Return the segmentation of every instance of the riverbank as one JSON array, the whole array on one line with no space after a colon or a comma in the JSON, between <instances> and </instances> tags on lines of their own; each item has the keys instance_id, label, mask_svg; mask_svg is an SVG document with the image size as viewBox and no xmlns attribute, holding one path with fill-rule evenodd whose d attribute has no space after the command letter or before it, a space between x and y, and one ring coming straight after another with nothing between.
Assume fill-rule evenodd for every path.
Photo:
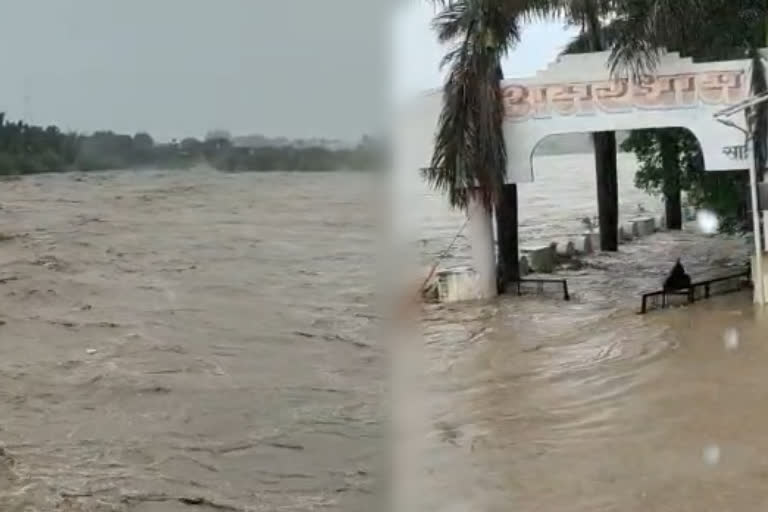
<instances>
[{"instance_id":1,"label":"riverbank","mask_svg":"<svg viewBox=\"0 0 768 512\"><path fill-rule=\"evenodd\" d=\"M90 134L64 132L55 126L42 127L19 121L10 123L0 111L0 175L21 175L62 172L153 168L158 169L189 169L203 164L224 171L267 171L282 169L301 171L374 170L383 159L385 150L379 142L364 136L356 146L327 147L328 141L294 141L282 140L280 145L265 138L258 139L258 146L243 144L243 139L233 139L227 132L210 134L203 140L188 138L158 144L148 133L122 134L101 130Z\"/></svg>"}]
</instances>

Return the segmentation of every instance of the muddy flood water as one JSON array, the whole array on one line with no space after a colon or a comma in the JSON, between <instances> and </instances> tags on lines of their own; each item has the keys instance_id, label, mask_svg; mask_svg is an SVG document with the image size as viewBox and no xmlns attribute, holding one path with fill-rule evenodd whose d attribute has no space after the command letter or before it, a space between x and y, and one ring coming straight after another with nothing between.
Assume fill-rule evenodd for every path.
<instances>
[{"instance_id":1,"label":"muddy flood water","mask_svg":"<svg viewBox=\"0 0 768 512\"><path fill-rule=\"evenodd\" d=\"M229 510L358 510L371 499L371 471L380 445L378 400L388 372L368 331L372 316L373 224L362 205L366 193L362 178L354 174L223 174L212 172L122 172L101 174L37 176L0 184L0 215L4 239L0 244L0 444L0 510L130 511Z\"/></svg>"},{"instance_id":2,"label":"muddy flood water","mask_svg":"<svg viewBox=\"0 0 768 512\"><path fill-rule=\"evenodd\" d=\"M425 369L418 398L401 398L420 416L423 436L411 446L422 462L404 501L415 510L466 511L756 511L768 508L768 415L764 409L768 394L767 316L752 307L750 291L727 295L691 307L638 316L640 292L656 289L679 256L694 280L737 272L743 268L750 246L741 238L699 235L693 225L683 234L660 233L621 247L619 254L591 256L581 270L560 272L569 282L574 300L565 303L557 296L505 297L491 304L434 305L426 307L421 321L425 345L413 354ZM521 187L522 243L575 232L579 216L590 214L589 196L595 190L588 159L558 157L543 159L537 183ZM651 211L658 211L659 204L631 190L632 162L624 155L620 175L623 217L629 217L639 200ZM422 243L432 249L446 243L458 222L440 222L439 208L430 207L425 216L443 236ZM545 193L564 189L572 192L551 198ZM457 252L456 260L465 259L466 248ZM569 213L565 204L580 204Z\"/></svg>"},{"instance_id":3,"label":"muddy flood water","mask_svg":"<svg viewBox=\"0 0 768 512\"><path fill-rule=\"evenodd\" d=\"M392 447L386 441L389 357L376 335L375 281L377 240L367 177L352 173L279 173L230 175L211 172L129 172L38 176L0 183L0 394L0 511L365 511L380 501L381 463ZM593 256L582 269L566 271L574 300L566 303L553 296L507 297L489 304L424 305L409 364L418 379L392 402L393 410L413 410L420 419L404 445L411 470L393 480L406 498L398 511L765 511L768 476L768 346L764 332L768 320L754 309L747 291L648 316L636 315L639 292L656 287L678 256L695 279L740 270L749 248L740 238L700 235L691 230L681 234L662 233L622 247L619 254ZM522 236L526 244L579 230L579 218L594 213L594 186L588 157L548 158L533 184L521 188ZM461 216L441 208L439 200L427 194L417 212L424 262L445 247L461 223ZM659 204L631 188L631 162L622 164L622 209L626 216L641 202L653 212ZM467 246L461 241L451 260L465 260Z\"/></svg>"}]
</instances>

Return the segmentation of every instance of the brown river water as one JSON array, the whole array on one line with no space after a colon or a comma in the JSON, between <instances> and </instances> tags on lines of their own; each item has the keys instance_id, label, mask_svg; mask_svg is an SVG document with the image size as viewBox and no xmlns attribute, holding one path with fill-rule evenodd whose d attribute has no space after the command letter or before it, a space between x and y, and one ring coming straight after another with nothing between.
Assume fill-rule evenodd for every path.
<instances>
[{"instance_id":1,"label":"brown river water","mask_svg":"<svg viewBox=\"0 0 768 512\"><path fill-rule=\"evenodd\" d=\"M371 498L371 469L380 446L379 398L388 372L370 335L374 226L362 199L367 196L364 177L357 174L221 174L213 172L123 172L117 173L37 176L0 184L1 230L12 239L0 242L0 338L0 440L4 449L0 471L0 510L130 511L227 510L356 510Z\"/></svg>"},{"instance_id":2,"label":"brown river water","mask_svg":"<svg viewBox=\"0 0 768 512\"><path fill-rule=\"evenodd\" d=\"M768 397L766 329L768 316L753 308L750 291L728 295L692 306L639 316L639 293L656 289L679 256L694 279L733 273L743 268L750 246L741 238L699 235L694 222L683 234L660 233L621 247L620 253L588 258L584 269L558 273L569 281L574 300L565 303L557 297L505 297L488 304L426 305L420 325L424 343L403 349L404 375L415 376L397 396L404 412L402 465L412 471L402 480L400 509L446 511L747 511L768 509L768 415L762 411ZM538 158L536 183L519 187L522 243L543 242L581 231L578 219L596 213L590 156ZM446 246L463 217L448 213L434 195L422 213L428 232L443 236L422 238L423 251L432 256ZM660 203L632 188L633 159L622 154L619 180L622 216L629 219L640 202L650 212L660 212ZM468 251L464 245L455 252L452 263L466 263Z\"/></svg>"},{"instance_id":3,"label":"brown river water","mask_svg":"<svg viewBox=\"0 0 768 512\"><path fill-rule=\"evenodd\" d=\"M764 510L768 502L768 415L761 410L768 398L768 350L761 330L768 320L754 308L747 292L647 316L636 315L639 292L656 287L679 255L694 278L733 272L746 258L748 244L735 237L661 233L622 247L619 254L594 256L583 269L565 272L575 298L566 304L555 297L506 297L487 304L424 305L416 338L396 348L394 368L377 334L374 294L378 244L369 177L352 173L278 173L229 175L202 171L37 176L1 183L0 324L0 511L364 511L379 503L385 478L380 463L393 448L400 471L393 480L403 499L396 509L421 511L596 510ZM588 157L544 158L535 184L521 186L522 237L526 243L579 231L579 218L595 213L594 188ZM423 263L445 247L461 224L461 215L447 211L436 196L422 193L423 202L413 205ZM386 441L390 372L396 376L392 406L396 418L414 418L414 429L392 446ZM655 212L659 204L631 187L631 162L624 160L620 179L625 216L640 202ZM467 260L464 239L447 264Z\"/></svg>"}]
</instances>

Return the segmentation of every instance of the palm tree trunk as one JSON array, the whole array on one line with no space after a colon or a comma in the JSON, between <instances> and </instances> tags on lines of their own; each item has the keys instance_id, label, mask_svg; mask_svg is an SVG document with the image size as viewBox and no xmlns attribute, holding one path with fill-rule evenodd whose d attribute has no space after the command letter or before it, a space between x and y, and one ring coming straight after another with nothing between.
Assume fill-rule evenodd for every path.
<instances>
[{"instance_id":1,"label":"palm tree trunk","mask_svg":"<svg viewBox=\"0 0 768 512\"><path fill-rule=\"evenodd\" d=\"M671 230L682 230L682 211L680 177L680 171L678 163L677 147L674 138L668 133L663 130L659 130L658 134L664 177L663 190L664 194L666 227Z\"/></svg>"},{"instance_id":2,"label":"palm tree trunk","mask_svg":"<svg viewBox=\"0 0 768 512\"><path fill-rule=\"evenodd\" d=\"M682 230L682 209L681 192L679 188L675 191L664 192L666 228L670 230Z\"/></svg>"},{"instance_id":3,"label":"palm tree trunk","mask_svg":"<svg viewBox=\"0 0 768 512\"><path fill-rule=\"evenodd\" d=\"M594 145L595 156L599 222L601 250L606 251L618 251L618 225L619 221L618 208L618 193L616 147L616 141L615 132L596 132L592 134Z\"/></svg>"},{"instance_id":4,"label":"palm tree trunk","mask_svg":"<svg viewBox=\"0 0 768 512\"><path fill-rule=\"evenodd\" d=\"M468 233L472 254L473 266L477 275L477 299L489 299L495 297L498 292L498 281L497 277L492 215L492 210L474 193L470 198L467 210L468 220Z\"/></svg>"},{"instance_id":5,"label":"palm tree trunk","mask_svg":"<svg viewBox=\"0 0 768 512\"><path fill-rule=\"evenodd\" d=\"M496 220L496 235L498 246L498 270L499 292L504 293L508 284L520 280L519 263L518 207L517 184L512 183L503 185L501 199L495 210Z\"/></svg>"}]
</instances>

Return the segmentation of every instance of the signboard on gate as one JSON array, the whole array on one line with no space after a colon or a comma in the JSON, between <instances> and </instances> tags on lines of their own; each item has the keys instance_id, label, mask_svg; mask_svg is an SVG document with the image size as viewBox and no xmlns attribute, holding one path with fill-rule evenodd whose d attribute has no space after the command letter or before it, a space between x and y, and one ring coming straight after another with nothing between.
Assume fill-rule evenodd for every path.
<instances>
[{"instance_id":1,"label":"signboard on gate","mask_svg":"<svg viewBox=\"0 0 768 512\"><path fill-rule=\"evenodd\" d=\"M646 76L636 82L625 79L602 81L558 83L536 85L508 84L503 89L506 116L510 121L519 122L540 119L549 119L559 116L593 116L599 113L609 114L626 113L637 111L695 108L701 105L731 105L746 99L748 92L748 84L744 70L724 70L657 76Z\"/></svg>"}]
</instances>

